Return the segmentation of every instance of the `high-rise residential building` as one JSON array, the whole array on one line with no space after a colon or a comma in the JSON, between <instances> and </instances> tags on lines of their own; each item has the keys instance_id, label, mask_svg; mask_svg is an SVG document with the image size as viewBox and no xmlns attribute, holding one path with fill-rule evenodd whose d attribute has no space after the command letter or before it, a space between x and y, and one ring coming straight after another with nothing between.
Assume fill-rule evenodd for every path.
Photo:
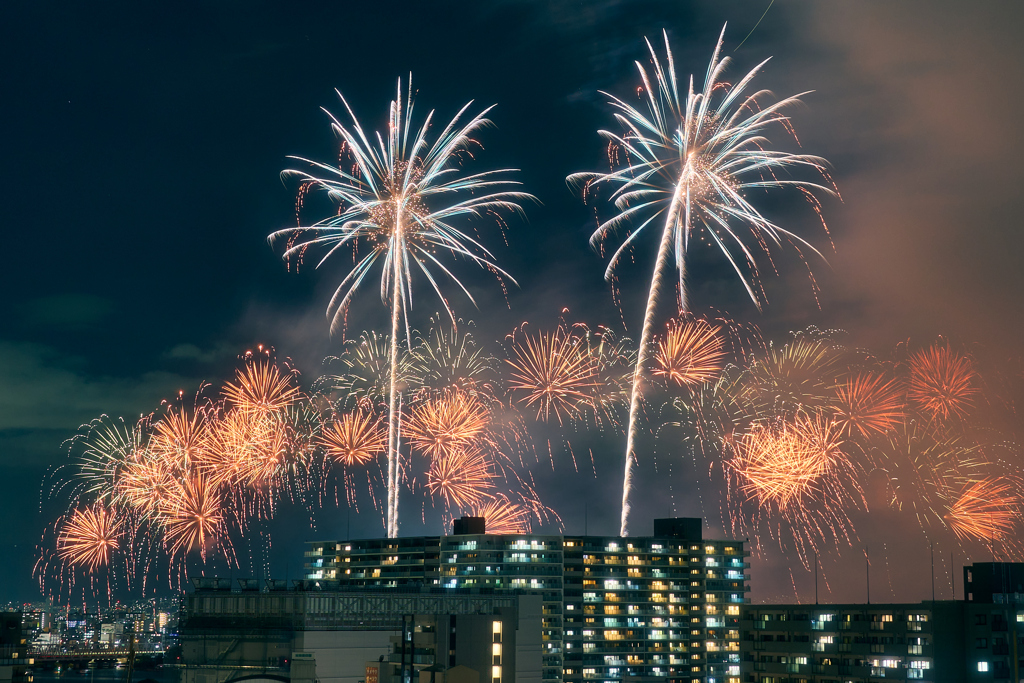
<instances>
[{"instance_id":1,"label":"high-rise residential building","mask_svg":"<svg viewBox=\"0 0 1024 683\"><path fill-rule=\"evenodd\" d=\"M703 540L700 519L656 519L653 536L639 537L519 534L487 535L479 518L458 519L453 536L311 542L307 555L306 579L333 587L434 587L494 593L511 592L542 596L542 678L547 682L671 681L681 683L740 683L740 607L746 602L748 554L742 541Z\"/></svg>"},{"instance_id":2,"label":"high-rise residential building","mask_svg":"<svg viewBox=\"0 0 1024 683\"><path fill-rule=\"evenodd\" d=\"M991 562L964 566L964 583L965 589L964 622L966 661L966 681L1021 681L1024 670L1024 563Z\"/></svg>"}]
</instances>

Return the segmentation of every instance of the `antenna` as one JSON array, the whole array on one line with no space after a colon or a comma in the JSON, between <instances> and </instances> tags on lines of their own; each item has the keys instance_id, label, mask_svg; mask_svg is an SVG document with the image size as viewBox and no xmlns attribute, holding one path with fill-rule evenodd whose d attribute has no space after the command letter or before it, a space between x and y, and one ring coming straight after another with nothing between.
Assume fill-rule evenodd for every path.
<instances>
[{"instance_id":1,"label":"antenna","mask_svg":"<svg viewBox=\"0 0 1024 683\"><path fill-rule=\"evenodd\" d=\"M950 551L950 571L951 583L952 599L955 600L955 570L953 558L953 551Z\"/></svg>"},{"instance_id":2,"label":"antenna","mask_svg":"<svg viewBox=\"0 0 1024 683\"><path fill-rule=\"evenodd\" d=\"M866 567L866 578L867 600L867 604L871 605L870 604L870 568L869 549L866 545L864 552L865 553Z\"/></svg>"},{"instance_id":3,"label":"antenna","mask_svg":"<svg viewBox=\"0 0 1024 683\"><path fill-rule=\"evenodd\" d=\"M814 554L815 578L815 605L819 604L818 587L818 559L816 550Z\"/></svg>"},{"instance_id":4,"label":"antenna","mask_svg":"<svg viewBox=\"0 0 1024 683\"><path fill-rule=\"evenodd\" d=\"M934 547L934 543L930 543L931 563L931 576L932 598L932 602L935 603L935 566Z\"/></svg>"}]
</instances>

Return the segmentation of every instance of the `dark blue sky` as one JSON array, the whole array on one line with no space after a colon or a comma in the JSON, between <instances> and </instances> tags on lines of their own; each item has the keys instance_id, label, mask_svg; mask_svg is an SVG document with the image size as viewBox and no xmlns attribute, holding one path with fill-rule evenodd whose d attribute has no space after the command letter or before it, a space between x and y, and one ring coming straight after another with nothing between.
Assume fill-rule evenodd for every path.
<instances>
[{"instance_id":1,"label":"dark blue sky","mask_svg":"<svg viewBox=\"0 0 1024 683\"><path fill-rule=\"evenodd\" d=\"M258 343L274 345L311 379L340 341L330 339L324 313L335 272L288 274L264 237L293 221L294 190L278 179L288 154L330 159L335 145L321 107L339 109L332 88L342 89L367 126L380 127L397 78L413 70L421 107L450 117L465 100L496 104L479 167L514 167L542 203L509 228L507 248L494 239L497 260L522 284L505 301L491 278L467 275L481 310L456 300L483 339L499 339L524 319L548 324L566 307L574 320L623 327L602 277L603 262L586 243L594 218L563 182L568 172L601 167L604 151L595 129L613 124L598 88L625 95L637 87L633 59L643 59L643 37L669 30L679 71L701 75L723 22L738 71L774 55L759 84L782 95L814 89L794 115L804 149L830 159L845 201L825 204L837 251L814 267L823 291L818 309L799 261L780 260L781 278L766 277L771 304L758 315L720 259L696 254L690 281L694 304L758 323L770 338L813 324L846 329L855 343L889 345L906 337L928 341L940 332L1019 356L1022 327L1020 91L1024 61L1016 30L1023 16L1014 3L985 3L980 14L961 3L776 3L738 51L768 2L490 2L461 3L6 3L0 10L2 159L0 216L8 257L0 274L4 308L0 335L0 599L32 599L34 546L54 510L48 502L40 515L40 483L48 467L64 462L60 445L79 424L104 412L128 417L152 410L161 399L228 376L238 353ZM569 528L581 526L583 499L590 499L590 531L616 530L620 445L604 444L595 451L598 475L539 482ZM685 480L654 489L637 514L641 529L655 516L702 512ZM755 566L755 598L792 594L791 578L778 561ZM625 278L626 323L635 327L651 254L641 251L632 283ZM782 202L774 209L787 226L825 243L809 210ZM383 310L370 287L354 313L357 329L380 326ZM276 534L275 558L291 557L295 573L304 532ZM332 509L320 515L317 536L341 533L345 514ZM378 534L379 518L353 519L353 533ZM895 580L901 600L923 597L914 582ZM414 315L425 322L437 305L423 297Z\"/></svg>"}]
</instances>

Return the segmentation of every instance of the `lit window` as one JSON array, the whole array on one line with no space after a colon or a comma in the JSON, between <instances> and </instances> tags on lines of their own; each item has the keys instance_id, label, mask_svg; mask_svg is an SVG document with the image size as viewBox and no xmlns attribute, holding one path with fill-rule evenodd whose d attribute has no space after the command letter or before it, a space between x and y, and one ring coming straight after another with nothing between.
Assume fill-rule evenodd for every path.
<instances>
[{"instance_id":1,"label":"lit window","mask_svg":"<svg viewBox=\"0 0 1024 683\"><path fill-rule=\"evenodd\" d=\"M977 668L979 672L989 672L989 663L986 661L980 661Z\"/></svg>"}]
</instances>

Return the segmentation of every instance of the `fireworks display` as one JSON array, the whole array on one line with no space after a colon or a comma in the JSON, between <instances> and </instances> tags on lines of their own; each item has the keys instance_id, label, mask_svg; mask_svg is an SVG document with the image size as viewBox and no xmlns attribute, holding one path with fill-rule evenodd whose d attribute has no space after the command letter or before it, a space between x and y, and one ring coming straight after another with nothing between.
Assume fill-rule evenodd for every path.
<instances>
[{"instance_id":1,"label":"fireworks display","mask_svg":"<svg viewBox=\"0 0 1024 683\"><path fill-rule=\"evenodd\" d=\"M1021 370L985 362L984 349L946 339L908 340L884 350L851 347L847 340L870 336L811 328L767 341L756 327L711 309L692 311L687 257L694 242L709 248L759 309L767 301L758 265L776 273L775 252L788 249L805 263L818 252L807 240L763 215L760 196L785 188L809 203L827 235L819 197L837 194L821 157L779 149L771 135L796 139L788 113L800 96L779 99L752 86L765 63L727 83L722 31L701 87L677 76L666 32L663 54L648 42L649 60L639 64L638 106L608 94L617 131L598 131L608 144L609 171L570 175L599 217L590 244L608 258L605 275L623 314L623 329L566 320L567 308L551 327L501 319L485 338L472 322L457 318L447 291L476 292L456 274L454 263L471 264L503 285L514 280L501 268L472 223L497 224L534 197L518 190L506 170L469 173L490 108L472 116L469 102L445 125L413 117L414 90L400 82L382 132L368 134L342 97L346 117L329 119L340 142L337 165L295 158L309 167L283 175L298 182L298 225L271 233L291 268L316 255L315 265L342 263L344 270L326 310L336 343L322 375L307 382L290 363L262 345L189 396L182 392L135 420L99 416L66 442L69 462L52 472L43 489L56 508L39 544L35 575L46 593L62 598L75 590L146 589L149 581L179 590L188 574L269 562L270 524L298 509L319 533L317 513L332 504L374 517L389 538L399 535L399 499L407 525L415 517L434 534L462 515L485 517L487 533L516 534L562 527L558 514L537 492L564 494L563 474L607 476L593 442L626 440L618 529L629 534L631 504L640 492L651 505L677 505L679 476L710 527L749 541L756 554L779 552L810 567L810 558L859 545L861 531L905 519L927 543L1015 560L1024 554L1024 453L1018 421ZM658 240L642 318L621 305L618 280L653 231ZM344 339L358 312L352 302L376 270L389 328ZM421 287L433 292L441 302L428 327L417 328L410 312ZM323 210L312 224L302 221L306 205ZM618 333L639 321L637 339Z\"/></svg>"},{"instance_id":2,"label":"fireworks display","mask_svg":"<svg viewBox=\"0 0 1024 683\"><path fill-rule=\"evenodd\" d=\"M622 162L606 173L576 173L568 181L585 186L589 193L607 187L618 214L598 227L590 239L593 246L601 247L621 228L630 225L627 236L609 259L605 277L611 281L648 226L661 224L661 234L642 324L631 391L622 498L621 535L627 535L632 474L636 458L635 446L644 380L652 350L657 305L669 269L677 272L681 310L687 311L686 256L692 240L700 240L721 252L736 272L751 299L760 307L764 295L758 282L754 252L763 251L770 257L769 245L790 244L800 254L818 251L802 238L767 219L749 199L750 191L790 187L799 190L820 216L820 206L812 191L834 194L832 186L794 177L799 170L827 180L823 158L771 149L767 134L770 129L793 130L785 111L800 101L796 96L765 104L766 91L748 91L764 61L733 84L722 80L730 58L721 56L724 27L709 65L703 91L695 93L691 77L688 91L682 91L666 33L664 62L648 41L652 70L636 62L646 100L646 112L610 94L615 119L625 133L599 131L609 144L611 158Z\"/></svg>"},{"instance_id":3,"label":"fireworks display","mask_svg":"<svg viewBox=\"0 0 1024 683\"><path fill-rule=\"evenodd\" d=\"M966 540L978 540L993 542L1007 537L1012 531L1020 515L1021 501L1018 494L1008 482L990 479L986 479L972 483L959 495L944 518L959 539Z\"/></svg>"}]
</instances>

